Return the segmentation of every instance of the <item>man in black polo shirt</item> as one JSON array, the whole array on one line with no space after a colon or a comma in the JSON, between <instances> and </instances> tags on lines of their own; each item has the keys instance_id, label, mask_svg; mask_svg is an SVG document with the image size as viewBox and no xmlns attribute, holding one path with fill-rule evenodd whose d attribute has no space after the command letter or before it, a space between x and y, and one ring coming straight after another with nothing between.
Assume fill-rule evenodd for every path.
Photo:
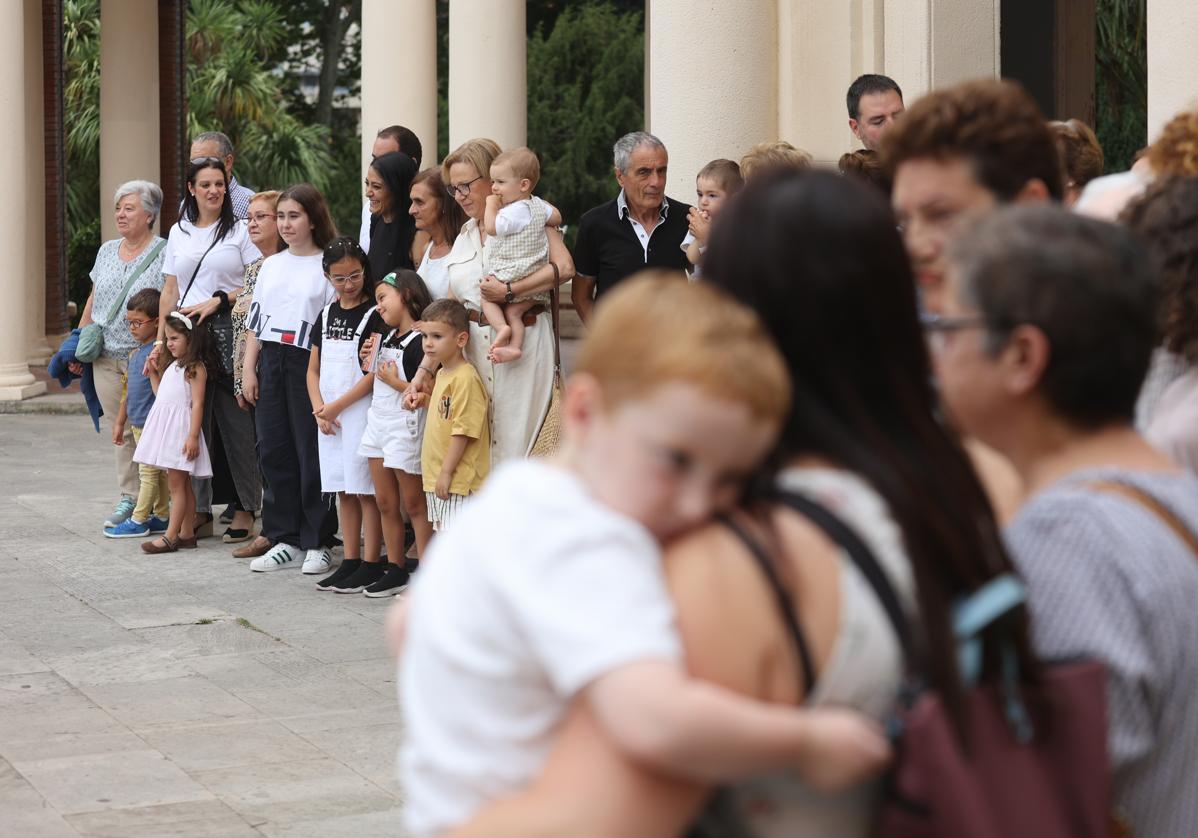
<instances>
[{"instance_id":1,"label":"man in black polo shirt","mask_svg":"<svg viewBox=\"0 0 1198 838\"><path fill-rule=\"evenodd\" d=\"M645 132L634 132L621 137L614 146L615 176L622 189L616 198L586 212L581 218L573 256L576 270L572 288L572 299L582 320L588 321L595 300L629 275L648 267L683 270L689 265L680 244L688 231L688 205L665 196L668 156L665 146L657 137Z\"/></svg>"}]
</instances>

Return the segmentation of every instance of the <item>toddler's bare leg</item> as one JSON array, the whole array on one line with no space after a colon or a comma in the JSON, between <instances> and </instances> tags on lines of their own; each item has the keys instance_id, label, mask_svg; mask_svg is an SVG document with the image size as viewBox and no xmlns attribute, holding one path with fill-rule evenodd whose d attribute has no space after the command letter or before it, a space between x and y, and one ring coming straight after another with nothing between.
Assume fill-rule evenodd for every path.
<instances>
[{"instance_id":1,"label":"toddler's bare leg","mask_svg":"<svg viewBox=\"0 0 1198 838\"><path fill-rule=\"evenodd\" d=\"M493 347L507 345L511 338L511 330L505 319L504 308L501 304L484 300L481 305L482 310L488 322L496 331L496 335L492 343Z\"/></svg>"},{"instance_id":2,"label":"toddler's bare leg","mask_svg":"<svg viewBox=\"0 0 1198 838\"><path fill-rule=\"evenodd\" d=\"M525 329L522 316L537 303L536 299L512 302L506 305L505 310L508 325L511 330L511 338L506 346L493 346L491 353L491 358L494 363L504 363L514 361L522 357L522 347Z\"/></svg>"}]
</instances>

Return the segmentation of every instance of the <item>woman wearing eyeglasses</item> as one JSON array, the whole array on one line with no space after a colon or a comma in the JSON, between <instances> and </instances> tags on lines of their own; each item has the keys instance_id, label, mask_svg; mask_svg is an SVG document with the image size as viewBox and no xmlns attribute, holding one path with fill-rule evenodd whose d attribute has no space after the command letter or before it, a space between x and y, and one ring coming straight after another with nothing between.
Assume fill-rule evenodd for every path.
<instances>
[{"instance_id":1,"label":"woman wearing eyeglasses","mask_svg":"<svg viewBox=\"0 0 1198 838\"><path fill-rule=\"evenodd\" d=\"M247 537L252 524L252 510L258 509L261 484L254 464L254 439L252 421L238 406L233 390L233 332L230 311L242 292L246 267L262 255L249 236L246 224L236 219L227 187L228 179L223 160L214 156L193 159L187 167L187 191L180 220L170 231L163 269L165 276L160 305L159 339L149 359L154 364L162 357L166 314L177 308L213 329L224 369L210 377L205 400L204 437L208 443L218 489L217 500L230 502L238 513L226 534L237 541L237 532ZM212 535L212 480L195 480L197 537ZM213 434L212 421L216 421L220 434Z\"/></svg>"},{"instance_id":2,"label":"woman wearing eyeglasses","mask_svg":"<svg viewBox=\"0 0 1198 838\"><path fill-rule=\"evenodd\" d=\"M121 384L126 361L137 345L125 321L126 299L144 288L160 289L162 285L163 241L153 230L163 200L161 188L147 181L130 181L119 186L114 197L116 227L121 236L101 245L90 275L93 285L79 324L80 329L94 322L103 325L103 350L92 366L96 390L107 419L114 422L118 414L122 396ZM132 461L134 446L131 432L127 430L122 444L115 447L117 475L121 496L104 527L118 527L132 516L139 484L137 467ZM81 375L84 368L80 365L72 370Z\"/></svg>"},{"instance_id":3,"label":"woman wearing eyeglasses","mask_svg":"<svg viewBox=\"0 0 1198 838\"><path fill-rule=\"evenodd\" d=\"M492 276L484 258L486 235L482 225L487 195L491 194L490 166L501 150L492 139L472 139L448 155L442 163L442 173L448 191L468 217L446 258L450 295L466 304L471 322L470 340L465 349L467 360L478 370L491 399L491 466L502 460L528 456L548 412L554 379L554 338L551 312L544 306L534 307L527 316L522 359L495 366L488 358L494 333L480 307L483 298L500 303L551 289L574 276L574 264L558 230L549 228L549 263L525 277L505 283ZM417 383L422 383L424 373L419 374Z\"/></svg>"},{"instance_id":4,"label":"woman wearing eyeglasses","mask_svg":"<svg viewBox=\"0 0 1198 838\"><path fill-rule=\"evenodd\" d=\"M427 241L427 236L421 235L418 243L415 223L409 213L411 183L417 173L417 165L413 159L402 152L389 152L378 157L372 162L365 180L365 192L371 213L370 235L368 255L372 276L381 277L398 268L413 268Z\"/></svg>"}]
</instances>

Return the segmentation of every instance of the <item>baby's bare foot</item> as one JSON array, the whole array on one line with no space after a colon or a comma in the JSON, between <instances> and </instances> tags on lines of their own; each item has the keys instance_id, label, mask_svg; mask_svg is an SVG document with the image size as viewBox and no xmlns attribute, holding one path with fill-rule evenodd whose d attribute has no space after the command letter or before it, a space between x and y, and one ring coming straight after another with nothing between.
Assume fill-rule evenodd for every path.
<instances>
[{"instance_id":1,"label":"baby's bare foot","mask_svg":"<svg viewBox=\"0 0 1198 838\"><path fill-rule=\"evenodd\" d=\"M522 349L508 346L493 347L490 354L491 360L495 363L507 363L515 361L522 357Z\"/></svg>"}]
</instances>

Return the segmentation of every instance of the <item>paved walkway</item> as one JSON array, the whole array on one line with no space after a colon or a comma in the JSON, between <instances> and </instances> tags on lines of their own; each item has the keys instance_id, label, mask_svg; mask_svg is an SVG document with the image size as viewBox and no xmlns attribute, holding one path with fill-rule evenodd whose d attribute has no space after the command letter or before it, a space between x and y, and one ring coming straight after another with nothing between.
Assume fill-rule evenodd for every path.
<instances>
[{"instance_id":1,"label":"paved walkway","mask_svg":"<svg viewBox=\"0 0 1198 838\"><path fill-rule=\"evenodd\" d=\"M318 592L297 570L255 575L217 539L202 540L199 550L158 557L144 556L135 539L106 540L99 526L115 500L112 456L107 434L94 434L86 416L0 416L0 602L0 835L9 836L308 836L393 836L401 834L394 761L401 730L395 697L395 670L382 641L381 624L390 601Z\"/></svg>"}]
</instances>

